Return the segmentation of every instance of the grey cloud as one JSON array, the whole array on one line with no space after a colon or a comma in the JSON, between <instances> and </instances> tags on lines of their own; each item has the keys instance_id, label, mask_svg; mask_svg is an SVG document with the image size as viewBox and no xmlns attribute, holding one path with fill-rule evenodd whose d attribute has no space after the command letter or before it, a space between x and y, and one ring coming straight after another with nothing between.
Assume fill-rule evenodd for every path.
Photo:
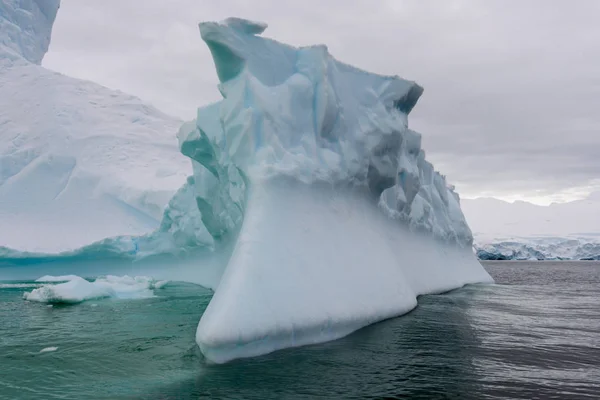
<instances>
[{"instance_id":1,"label":"grey cloud","mask_svg":"<svg viewBox=\"0 0 600 400\"><path fill-rule=\"evenodd\" d=\"M217 80L209 53L199 38L197 21L218 20L232 15L261 20L271 24L264 35L296 45L326 43L333 55L342 60L375 72L399 75L418 82L425 87L425 93L411 115L412 127L423 134L423 144L431 161L467 196L483 194L501 196L558 196L562 193L575 193L595 184L600 176L600 73L600 2L593 0L566 1L548 0L358 1L331 0L275 1L250 2L239 0L145 0L63 0L55 26L51 47L43 65L71 75L92 80L136 95L149 101L165 111L191 119L197 106L218 99Z\"/></svg>"}]
</instances>

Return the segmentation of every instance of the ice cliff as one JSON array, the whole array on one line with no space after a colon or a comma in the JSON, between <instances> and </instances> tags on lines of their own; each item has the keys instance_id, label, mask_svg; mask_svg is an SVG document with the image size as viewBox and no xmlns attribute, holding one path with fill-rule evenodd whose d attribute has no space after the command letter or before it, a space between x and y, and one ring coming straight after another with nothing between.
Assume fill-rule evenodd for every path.
<instances>
[{"instance_id":1,"label":"ice cliff","mask_svg":"<svg viewBox=\"0 0 600 400\"><path fill-rule=\"evenodd\" d=\"M408 128L407 117L423 91L416 83L396 77L371 74L335 60L323 46L296 48L259 36L267 25L240 19L228 19L222 23L200 23L201 36L211 51L217 71L223 101L199 109L196 123L183 126L179 133L182 152L193 160L196 199L207 231L218 241L234 237L235 245L216 292L197 328L197 342L208 359L218 362L266 353L277 349L335 339L368 324L407 312L415 306L417 295L449 290L469 283L491 281L471 252L472 236L460 208L457 194L425 158L420 135Z\"/></svg>"}]
</instances>

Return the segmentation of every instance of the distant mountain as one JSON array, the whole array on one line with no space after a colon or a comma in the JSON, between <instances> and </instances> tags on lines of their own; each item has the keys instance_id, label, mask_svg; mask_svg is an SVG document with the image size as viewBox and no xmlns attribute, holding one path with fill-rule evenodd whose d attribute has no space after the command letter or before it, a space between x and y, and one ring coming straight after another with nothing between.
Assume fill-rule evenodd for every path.
<instances>
[{"instance_id":1,"label":"distant mountain","mask_svg":"<svg viewBox=\"0 0 600 400\"><path fill-rule=\"evenodd\" d=\"M595 242L590 239L548 238L522 238L509 241L503 241L492 243L476 243L474 247L477 257L481 260L600 260L600 242Z\"/></svg>"},{"instance_id":2,"label":"distant mountain","mask_svg":"<svg viewBox=\"0 0 600 400\"><path fill-rule=\"evenodd\" d=\"M540 206L521 201L510 203L492 198L465 199L461 200L461 206L477 242L488 242L494 240L518 237L538 237L542 236L559 237L577 237L600 238L600 192L595 192L586 199L563 203L554 203L548 206Z\"/></svg>"},{"instance_id":3,"label":"distant mountain","mask_svg":"<svg viewBox=\"0 0 600 400\"><path fill-rule=\"evenodd\" d=\"M565 203L554 203L548 206L540 206L521 201L510 203L492 198L466 199L461 201L462 209L473 232L475 239L474 249L479 259L486 260L553 260L566 259L571 260L600 259L600 192L595 192L586 199Z\"/></svg>"}]
</instances>

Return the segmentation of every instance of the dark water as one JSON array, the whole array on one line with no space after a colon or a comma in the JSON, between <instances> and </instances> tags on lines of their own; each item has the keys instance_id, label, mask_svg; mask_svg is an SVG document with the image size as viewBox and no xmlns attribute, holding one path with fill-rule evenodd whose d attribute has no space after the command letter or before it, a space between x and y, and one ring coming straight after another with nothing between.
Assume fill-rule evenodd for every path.
<instances>
[{"instance_id":1,"label":"dark water","mask_svg":"<svg viewBox=\"0 0 600 400\"><path fill-rule=\"evenodd\" d=\"M171 284L156 292L157 297L143 300L97 300L69 306L48 306L22 301L23 288L0 288L0 399L310 399L414 398L433 399L600 399L600 262L495 262L484 264L498 285L474 285L446 294L421 297L417 308L408 315L371 326L335 342L282 351L261 357L219 365L207 365L194 344L195 327L211 296L207 290L188 284ZM59 347L55 352L39 353L41 349L52 346Z\"/></svg>"}]
</instances>

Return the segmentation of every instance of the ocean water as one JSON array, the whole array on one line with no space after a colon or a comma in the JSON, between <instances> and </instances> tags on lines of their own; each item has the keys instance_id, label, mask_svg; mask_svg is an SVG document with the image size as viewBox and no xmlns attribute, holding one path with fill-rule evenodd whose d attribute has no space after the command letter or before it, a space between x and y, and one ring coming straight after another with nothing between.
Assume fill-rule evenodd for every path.
<instances>
[{"instance_id":1,"label":"ocean water","mask_svg":"<svg viewBox=\"0 0 600 400\"><path fill-rule=\"evenodd\" d=\"M416 309L407 315L370 326L338 341L276 352L266 356L219 365L207 364L194 343L196 325L211 296L211 292L195 285L174 282L154 291L155 297L131 300L108 299L87 301L72 305L53 305L23 301L23 291L31 291L32 282L0 282L0 399L9 399L351 399L374 398L473 399L600 399L600 262L495 262L484 264L496 281L497 285L473 285L441 295L422 296Z\"/></svg>"}]
</instances>

